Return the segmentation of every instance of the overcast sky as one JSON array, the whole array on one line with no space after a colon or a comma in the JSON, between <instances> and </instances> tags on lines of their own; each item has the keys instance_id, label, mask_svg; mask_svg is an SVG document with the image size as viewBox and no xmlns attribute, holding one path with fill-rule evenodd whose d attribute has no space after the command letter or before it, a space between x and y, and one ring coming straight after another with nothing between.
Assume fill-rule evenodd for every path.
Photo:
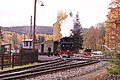
<instances>
[{"instance_id":1,"label":"overcast sky","mask_svg":"<svg viewBox=\"0 0 120 80\"><path fill-rule=\"evenodd\" d=\"M37 21L36 25L45 26L52 26L54 22L55 24L57 14L59 10L60 11L61 10L69 12L72 11L75 16L78 10L79 15L81 24L83 28L88 28L98 23L103 22L106 20L106 16L108 11L108 7L110 3L111 0L43 0L43 2L45 6L40 6L40 3L37 3ZM17 26L30 25L30 16L33 16L34 6L34 0L0 0L0 26L6 27L7 26Z\"/></svg>"}]
</instances>

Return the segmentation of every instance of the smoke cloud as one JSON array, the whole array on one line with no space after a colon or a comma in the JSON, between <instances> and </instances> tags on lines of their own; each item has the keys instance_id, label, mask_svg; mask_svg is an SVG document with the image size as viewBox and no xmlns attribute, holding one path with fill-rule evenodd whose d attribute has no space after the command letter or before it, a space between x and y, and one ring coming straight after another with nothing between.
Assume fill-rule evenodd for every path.
<instances>
[{"instance_id":1,"label":"smoke cloud","mask_svg":"<svg viewBox=\"0 0 120 80\"><path fill-rule=\"evenodd\" d=\"M67 14L63 12L59 12L57 18L57 22L53 24L53 39L54 41L58 41L62 38L65 37L69 37L72 33L71 29L72 30L75 28L73 28L75 20L75 18L73 16L69 15L67 15Z\"/></svg>"},{"instance_id":2,"label":"smoke cloud","mask_svg":"<svg viewBox=\"0 0 120 80\"><path fill-rule=\"evenodd\" d=\"M61 31L60 32L62 35L62 37L68 37L72 34L71 30L73 29L74 23L74 18L70 16L69 15L66 19L61 21L61 27L60 25Z\"/></svg>"}]
</instances>

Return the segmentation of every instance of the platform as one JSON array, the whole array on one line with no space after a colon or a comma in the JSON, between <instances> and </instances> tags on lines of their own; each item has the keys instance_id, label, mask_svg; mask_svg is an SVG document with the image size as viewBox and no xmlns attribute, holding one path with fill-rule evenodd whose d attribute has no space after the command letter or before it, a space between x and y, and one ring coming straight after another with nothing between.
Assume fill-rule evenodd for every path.
<instances>
[{"instance_id":1,"label":"platform","mask_svg":"<svg viewBox=\"0 0 120 80\"><path fill-rule=\"evenodd\" d=\"M48 56L39 55L38 57L38 61L49 61L59 59L61 58L58 56L52 56L48 57Z\"/></svg>"}]
</instances>

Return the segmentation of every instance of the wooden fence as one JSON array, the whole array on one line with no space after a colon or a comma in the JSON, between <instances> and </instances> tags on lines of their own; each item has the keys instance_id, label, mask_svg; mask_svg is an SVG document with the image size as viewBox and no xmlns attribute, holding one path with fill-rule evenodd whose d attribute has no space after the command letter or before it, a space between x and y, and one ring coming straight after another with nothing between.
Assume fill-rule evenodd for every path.
<instances>
[{"instance_id":1,"label":"wooden fence","mask_svg":"<svg viewBox=\"0 0 120 80\"><path fill-rule=\"evenodd\" d=\"M22 66L23 64L27 64L32 63L38 61L38 52L36 51L34 52L29 52L19 53L15 53L11 55L9 54L0 54L0 64L2 71L4 67L12 67L13 68L15 66Z\"/></svg>"}]
</instances>

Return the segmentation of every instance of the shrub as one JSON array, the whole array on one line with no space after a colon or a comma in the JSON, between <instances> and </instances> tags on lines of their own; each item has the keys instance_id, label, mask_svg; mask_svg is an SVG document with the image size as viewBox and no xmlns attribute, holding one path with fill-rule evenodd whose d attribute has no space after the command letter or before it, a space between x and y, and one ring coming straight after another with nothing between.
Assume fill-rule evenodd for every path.
<instances>
[{"instance_id":1,"label":"shrub","mask_svg":"<svg viewBox=\"0 0 120 80\"><path fill-rule=\"evenodd\" d=\"M113 57L114 56L112 60L111 61L113 64L111 68L108 68L108 72L112 74L120 74L120 53L116 52L112 52L114 53Z\"/></svg>"}]
</instances>

